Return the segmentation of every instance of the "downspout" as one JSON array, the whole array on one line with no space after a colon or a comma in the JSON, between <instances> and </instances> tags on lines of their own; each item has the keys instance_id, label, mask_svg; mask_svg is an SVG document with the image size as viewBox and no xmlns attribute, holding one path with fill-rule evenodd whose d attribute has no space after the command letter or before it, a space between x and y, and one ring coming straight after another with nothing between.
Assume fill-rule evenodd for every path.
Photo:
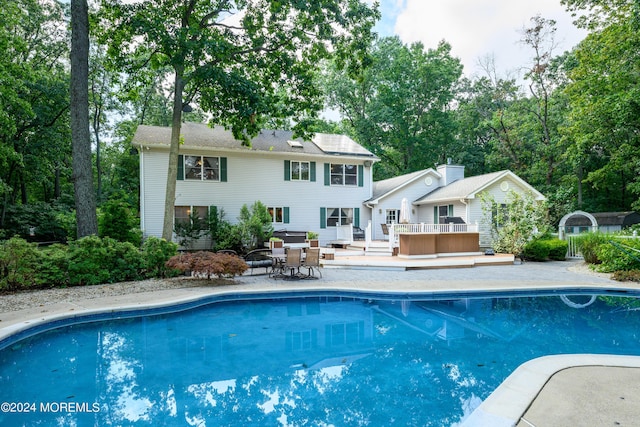
<instances>
[{"instance_id":1,"label":"downspout","mask_svg":"<svg viewBox=\"0 0 640 427\"><path fill-rule=\"evenodd\" d=\"M470 207L468 203L467 199L460 199L460 201L465 207L465 218L467 223L469 222L470 214L470 210L469 212Z\"/></svg>"}]
</instances>

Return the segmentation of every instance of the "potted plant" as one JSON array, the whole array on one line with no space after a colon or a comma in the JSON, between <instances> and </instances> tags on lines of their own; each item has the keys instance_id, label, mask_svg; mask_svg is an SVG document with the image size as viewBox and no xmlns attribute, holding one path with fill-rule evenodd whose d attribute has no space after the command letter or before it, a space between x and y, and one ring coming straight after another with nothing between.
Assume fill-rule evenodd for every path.
<instances>
[{"instance_id":1,"label":"potted plant","mask_svg":"<svg viewBox=\"0 0 640 427\"><path fill-rule=\"evenodd\" d=\"M275 237L271 237L269 240L269 247L270 249L277 248L282 248L284 243L283 239L282 239Z\"/></svg>"},{"instance_id":2,"label":"potted plant","mask_svg":"<svg viewBox=\"0 0 640 427\"><path fill-rule=\"evenodd\" d=\"M319 247L319 242L318 237L319 237L318 233L316 233L312 231L308 231L306 241L309 245L309 247Z\"/></svg>"}]
</instances>

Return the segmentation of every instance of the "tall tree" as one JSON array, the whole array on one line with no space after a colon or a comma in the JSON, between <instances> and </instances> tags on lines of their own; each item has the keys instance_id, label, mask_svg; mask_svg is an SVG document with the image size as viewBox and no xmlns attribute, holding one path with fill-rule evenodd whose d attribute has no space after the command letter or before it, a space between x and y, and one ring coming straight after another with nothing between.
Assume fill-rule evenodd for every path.
<instances>
[{"instance_id":1,"label":"tall tree","mask_svg":"<svg viewBox=\"0 0 640 427\"><path fill-rule=\"evenodd\" d=\"M67 113L69 105L68 92L69 81L66 69L68 53L68 33L66 29L65 10L60 3L34 0L17 0L0 8L0 49L4 54L0 58L0 160L0 228L4 223L7 206L18 204L25 204L38 200L50 200L60 196L60 182L65 173L69 156L68 119Z\"/></svg>"},{"instance_id":2,"label":"tall tree","mask_svg":"<svg viewBox=\"0 0 640 427\"><path fill-rule=\"evenodd\" d=\"M575 51L577 66L569 73L570 81L566 91L571 103L570 121L566 131L573 143L570 150L572 162L585 174L585 208L598 211L640 209L640 110L638 78L640 70L640 5L637 1L603 1L597 0L579 1L567 0L562 2L575 13L584 12L578 23L592 31Z\"/></svg>"},{"instance_id":3,"label":"tall tree","mask_svg":"<svg viewBox=\"0 0 640 427\"><path fill-rule=\"evenodd\" d=\"M380 179L417 170L443 162L454 153L450 146L456 132L451 107L457 84L462 72L460 60L451 56L451 46L443 41L434 49L426 49L420 42L406 46L396 37L382 38L373 48L371 67L362 73L357 80L350 79L348 75L338 72L328 74L326 80L331 107L339 109L352 129L354 137L383 160L376 171L376 178Z\"/></svg>"},{"instance_id":4,"label":"tall tree","mask_svg":"<svg viewBox=\"0 0 640 427\"><path fill-rule=\"evenodd\" d=\"M76 210L77 234L78 238L98 233L97 219L92 167L91 144L89 128L88 73L89 43L89 25L87 0L71 0L71 26L72 30L71 49L71 83L70 90L73 175Z\"/></svg>"},{"instance_id":5,"label":"tall tree","mask_svg":"<svg viewBox=\"0 0 640 427\"><path fill-rule=\"evenodd\" d=\"M116 65L140 81L147 79L149 70L170 67L173 77L172 131L165 200L163 238L172 239L176 181L182 112L187 104L194 101L211 114L212 122L231 127L234 136L248 144L252 136L257 134L267 117L296 117L298 124L295 130L304 134L303 118L315 115L322 107L320 92L314 85L312 78L322 58L335 54L341 64L354 72L366 58L366 49L372 36L370 31L378 16L376 5L372 8L357 0L319 0L315 2L251 0L161 0L132 3L115 0L102 0L101 38L109 44L109 52Z\"/></svg>"}]
</instances>

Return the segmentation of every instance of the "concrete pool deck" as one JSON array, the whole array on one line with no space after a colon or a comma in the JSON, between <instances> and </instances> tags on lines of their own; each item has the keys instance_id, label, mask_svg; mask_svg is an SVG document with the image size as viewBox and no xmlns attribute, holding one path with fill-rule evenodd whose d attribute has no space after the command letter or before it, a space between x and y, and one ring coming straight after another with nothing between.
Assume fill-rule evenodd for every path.
<instances>
[{"instance_id":1,"label":"concrete pool deck","mask_svg":"<svg viewBox=\"0 0 640 427\"><path fill-rule=\"evenodd\" d=\"M244 276L236 279L235 283L222 286L194 286L188 278L175 280L172 287L160 289L137 287L135 283L103 285L94 287L60 289L13 295L0 295L0 340L26 328L60 318L125 309L139 309L197 300L212 295L309 290L351 290L387 292L451 293L473 291L538 290L564 289L599 290L640 291L640 284L615 282L602 275L586 274L577 261L518 264L514 265L486 265L469 268L432 268L401 271L391 268L324 268L320 280L290 281L274 280L266 276ZM516 426L636 425L640 415L640 357L580 355L543 357L523 364L463 422L462 426ZM10 299L23 300L35 298L29 307L7 310Z\"/></svg>"}]
</instances>

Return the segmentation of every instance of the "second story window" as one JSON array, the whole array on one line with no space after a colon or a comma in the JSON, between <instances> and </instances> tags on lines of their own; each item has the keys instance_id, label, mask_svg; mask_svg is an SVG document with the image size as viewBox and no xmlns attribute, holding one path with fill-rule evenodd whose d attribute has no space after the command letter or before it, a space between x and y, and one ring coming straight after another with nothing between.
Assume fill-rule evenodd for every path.
<instances>
[{"instance_id":1,"label":"second story window","mask_svg":"<svg viewBox=\"0 0 640 427\"><path fill-rule=\"evenodd\" d=\"M187 180L203 180L220 181L220 157L192 156L184 156L184 178Z\"/></svg>"},{"instance_id":2,"label":"second story window","mask_svg":"<svg viewBox=\"0 0 640 427\"><path fill-rule=\"evenodd\" d=\"M351 164L331 164L330 168L331 174L331 185L345 185L354 186L358 185L358 169L357 165Z\"/></svg>"},{"instance_id":3,"label":"second story window","mask_svg":"<svg viewBox=\"0 0 640 427\"><path fill-rule=\"evenodd\" d=\"M291 161L290 166L291 164L291 180L310 181L310 162L304 161Z\"/></svg>"}]
</instances>

